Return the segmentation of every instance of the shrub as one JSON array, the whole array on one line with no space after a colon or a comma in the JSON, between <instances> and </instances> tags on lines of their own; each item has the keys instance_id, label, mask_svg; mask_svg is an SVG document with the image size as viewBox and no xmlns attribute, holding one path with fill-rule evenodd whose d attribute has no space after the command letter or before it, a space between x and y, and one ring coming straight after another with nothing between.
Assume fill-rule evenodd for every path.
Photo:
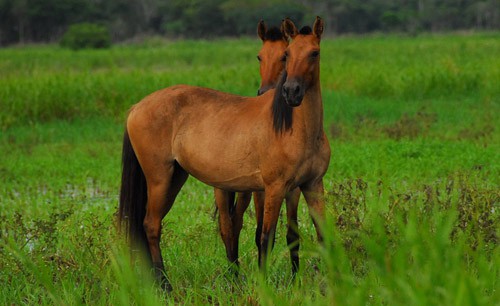
<instances>
[{"instance_id":1,"label":"shrub","mask_svg":"<svg viewBox=\"0 0 500 306\"><path fill-rule=\"evenodd\" d=\"M69 27L61 40L60 44L61 46L75 50L89 48L107 48L111 45L111 41L109 32L106 27L100 25L89 23L81 23L79 24L75 24Z\"/></svg>"}]
</instances>

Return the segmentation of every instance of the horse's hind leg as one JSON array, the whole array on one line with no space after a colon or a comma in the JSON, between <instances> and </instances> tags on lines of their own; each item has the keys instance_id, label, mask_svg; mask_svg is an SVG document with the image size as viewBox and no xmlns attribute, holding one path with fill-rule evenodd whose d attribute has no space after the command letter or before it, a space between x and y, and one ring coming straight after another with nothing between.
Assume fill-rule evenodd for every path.
<instances>
[{"instance_id":1,"label":"horse's hind leg","mask_svg":"<svg viewBox=\"0 0 500 306\"><path fill-rule=\"evenodd\" d=\"M288 246L290 250L290 255L292 267L292 272L294 277L299 267L299 251L300 243L298 229L298 220L297 215L298 205L300 197L300 190L298 187L286 194L287 221L287 233L286 237Z\"/></svg>"},{"instance_id":2,"label":"horse's hind leg","mask_svg":"<svg viewBox=\"0 0 500 306\"><path fill-rule=\"evenodd\" d=\"M166 277L165 270L160 248L161 228L161 221L171 208L178 193L189 175L175 162L165 167L160 167L155 173L147 176L148 194L148 201L146 209L146 215L144 221L144 226L147 237L155 275L160 284L165 290L170 291L172 288Z\"/></svg>"}]
</instances>

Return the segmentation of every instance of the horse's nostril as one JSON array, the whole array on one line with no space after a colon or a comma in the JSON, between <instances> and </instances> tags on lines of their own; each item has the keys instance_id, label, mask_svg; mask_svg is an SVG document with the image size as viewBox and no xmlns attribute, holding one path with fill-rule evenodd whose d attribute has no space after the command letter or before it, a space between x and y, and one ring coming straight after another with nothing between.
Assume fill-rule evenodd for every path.
<instances>
[{"instance_id":1,"label":"horse's nostril","mask_svg":"<svg viewBox=\"0 0 500 306\"><path fill-rule=\"evenodd\" d=\"M300 92L300 86L297 85L295 88L294 93L297 94Z\"/></svg>"}]
</instances>

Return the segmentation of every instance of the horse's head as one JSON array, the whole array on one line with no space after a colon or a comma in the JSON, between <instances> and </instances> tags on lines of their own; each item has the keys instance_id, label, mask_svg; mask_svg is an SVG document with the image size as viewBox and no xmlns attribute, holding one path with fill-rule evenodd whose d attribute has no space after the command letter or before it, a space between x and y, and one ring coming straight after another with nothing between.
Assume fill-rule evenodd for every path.
<instances>
[{"instance_id":1,"label":"horse's head","mask_svg":"<svg viewBox=\"0 0 500 306\"><path fill-rule=\"evenodd\" d=\"M288 41L279 28L275 27L267 28L263 20L261 20L258 24L257 32L263 43L262 47L257 57L260 63L261 86L258 91L259 96L268 90L275 87L278 81L280 75L284 68L283 55L288 45Z\"/></svg>"},{"instance_id":2,"label":"horse's head","mask_svg":"<svg viewBox=\"0 0 500 306\"><path fill-rule=\"evenodd\" d=\"M282 93L288 105L294 107L300 105L307 89L319 82L320 41L324 25L323 20L317 16L312 29L307 26L298 31L293 22L288 18L282 21L281 30L286 38L290 38L293 40L287 48L283 57L287 78L282 88Z\"/></svg>"}]
</instances>

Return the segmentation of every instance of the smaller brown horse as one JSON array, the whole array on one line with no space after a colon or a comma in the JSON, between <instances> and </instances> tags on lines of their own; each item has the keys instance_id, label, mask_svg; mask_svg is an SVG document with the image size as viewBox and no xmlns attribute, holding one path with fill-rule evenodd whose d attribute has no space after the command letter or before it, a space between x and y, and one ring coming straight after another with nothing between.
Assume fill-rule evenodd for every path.
<instances>
[{"instance_id":1,"label":"smaller brown horse","mask_svg":"<svg viewBox=\"0 0 500 306\"><path fill-rule=\"evenodd\" d=\"M285 68L284 53L289 44L288 39L277 26L268 28L267 27L262 19L258 24L257 31L259 37L262 41L262 47L257 56L260 67L261 84L257 94L261 95L271 89L275 88L284 69Z\"/></svg>"},{"instance_id":2,"label":"smaller brown horse","mask_svg":"<svg viewBox=\"0 0 500 306\"><path fill-rule=\"evenodd\" d=\"M225 245L227 259L237 267L239 266L238 255L239 237L243 224L243 215L249 204L251 199L251 193L239 192L236 203L235 202L235 193L225 191L215 188L215 196L217 207L220 213L219 218L219 224L221 237ZM282 30L277 27L267 28L263 20L258 23L257 32L263 43L260 51L257 57L260 65L261 86L258 91L258 96L275 87L285 67L285 62L283 58L285 51L288 46L288 37L283 34ZM300 191L298 188L286 194L285 198L287 210L287 243L290 249L290 255L292 266L292 273L294 274L298 271L299 263L299 240L297 216L297 211L300 195ZM264 192L254 192L254 201L257 223L257 227L255 235L255 243L260 251L260 240L262 231L264 204ZM237 274L237 268L234 272Z\"/></svg>"},{"instance_id":3,"label":"smaller brown horse","mask_svg":"<svg viewBox=\"0 0 500 306\"><path fill-rule=\"evenodd\" d=\"M182 85L172 86L151 94L132 107L128 115L123 146L123 166L119 213L120 223L125 226L133 247L141 249L149 259L162 286L168 290L172 290L166 274L160 248L161 222L170 210L178 193L190 175L209 185L224 190L236 192L265 191L262 232L260 240L259 261L261 269L265 270L268 251L273 240L281 206L286 194L299 187L311 212L319 240L323 241L319 224L324 218L324 196L323 177L329 165L330 149L323 127L323 106L319 76L320 42L324 23L318 16L312 27L299 33L293 23L287 18L281 26L292 41L285 51L285 70L275 90L270 90L259 97L242 97L205 88Z\"/></svg>"}]
</instances>

